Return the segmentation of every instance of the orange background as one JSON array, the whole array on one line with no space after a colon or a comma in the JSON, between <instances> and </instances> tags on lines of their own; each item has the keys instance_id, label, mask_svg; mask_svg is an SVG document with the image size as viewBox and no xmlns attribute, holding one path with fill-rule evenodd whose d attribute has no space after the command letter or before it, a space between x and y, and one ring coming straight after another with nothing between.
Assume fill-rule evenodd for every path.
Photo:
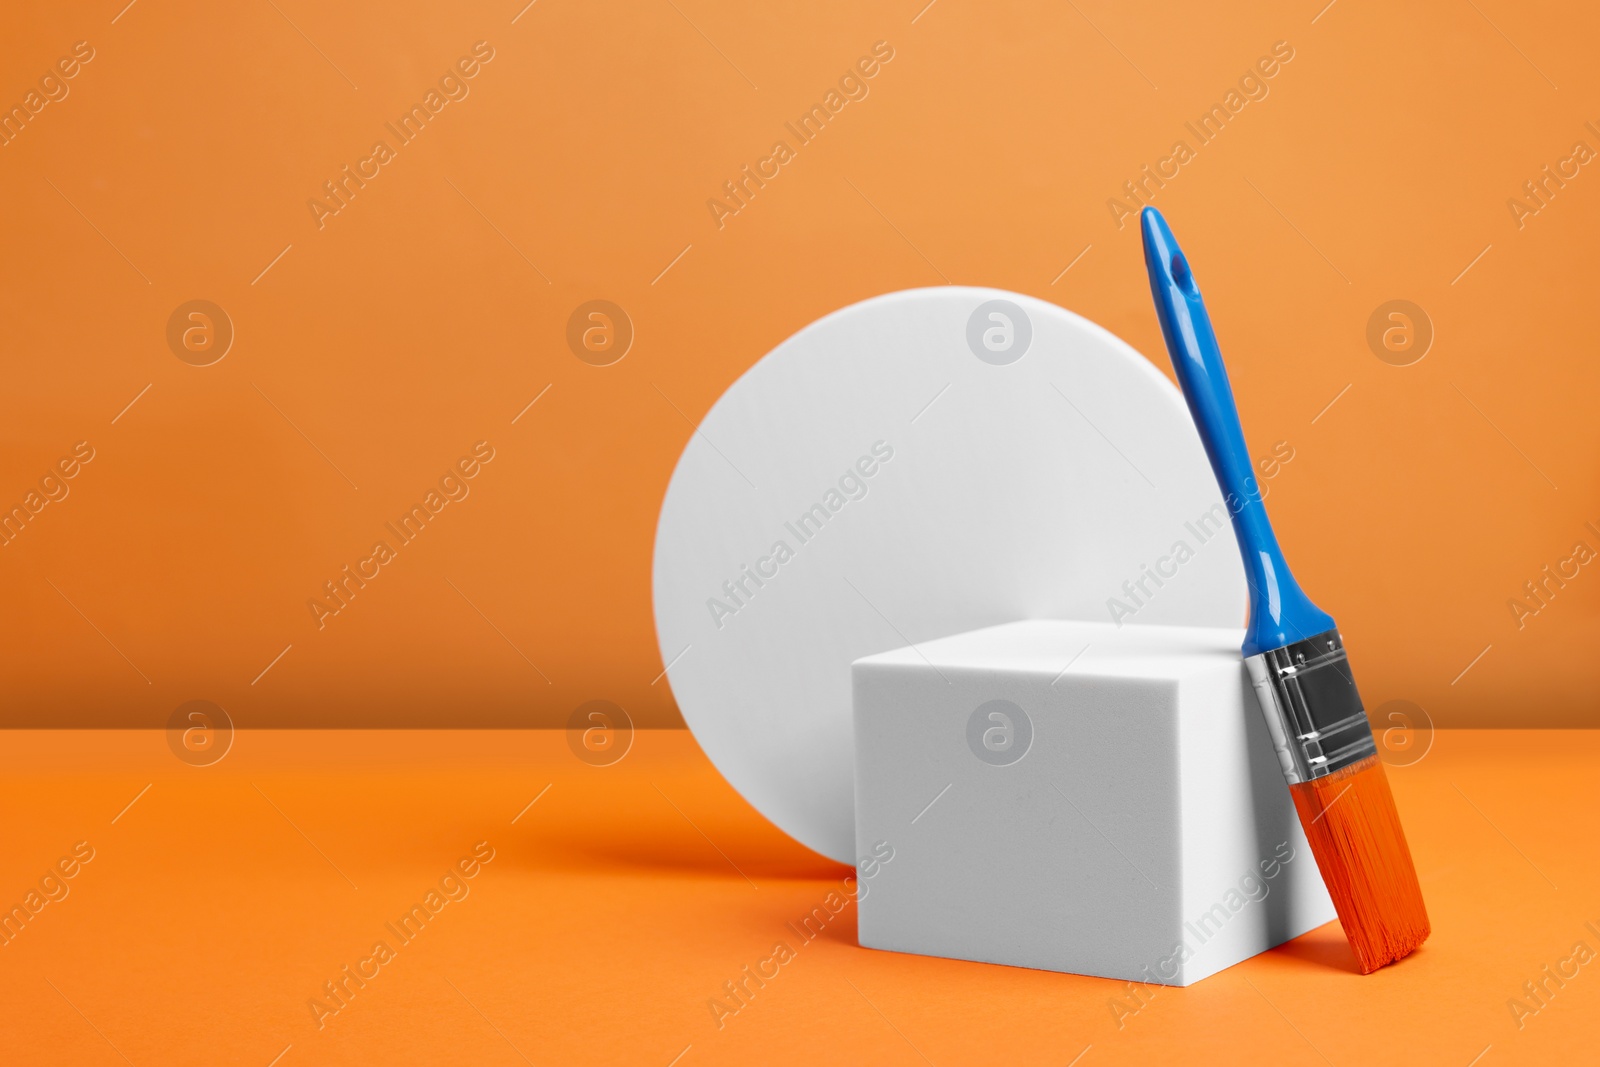
<instances>
[{"instance_id":1,"label":"orange background","mask_svg":"<svg viewBox=\"0 0 1600 1067\"><path fill-rule=\"evenodd\" d=\"M872 294L947 282L1005 287L1055 301L1109 327L1167 369L1133 227L1118 230L1105 204L1281 40L1295 58L1156 195L1195 263L1231 364L1253 448L1290 441L1296 456L1270 484L1269 505L1304 584L1343 624L1371 707L1414 700L1440 725L1594 725L1597 579L1582 572L1520 630L1506 602L1600 523L1592 285L1600 180L1585 168L1520 229L1506 202L1600 121L1600 81L1591 56L1600 13L1581 4L1232 4L1224 11L1150 5L909 3L742 5L702 0L333 6L288 0L234 5L116 1L0 11L0 104L10 107L82 39L95 56L0 154L1 503L17 502L80 440L96 456L0 555L5 723L158 725L183 700L216 700L241 724L556 724L585 699L615 699L642 725L678 725L653 635L648 571L659 500L692 423L759 356L816 317ZM306 604L481 439L496 456L424 534L319 632ZM705 204L881 40L895 55L813 143L719 230ZM480 40L495 50L469 86L320 230L307 205ZM1397 297L1423 306L1437 334L1426 359L1405 368L1379 361L1364 336L1373 309ZM592 298L623 306L637 334L624 360L596 368L567 349L567 316ZM191 367L167 348L167 318L192 298L220 304L237 333L220 363Z\"/></svg>"}]
</instances>

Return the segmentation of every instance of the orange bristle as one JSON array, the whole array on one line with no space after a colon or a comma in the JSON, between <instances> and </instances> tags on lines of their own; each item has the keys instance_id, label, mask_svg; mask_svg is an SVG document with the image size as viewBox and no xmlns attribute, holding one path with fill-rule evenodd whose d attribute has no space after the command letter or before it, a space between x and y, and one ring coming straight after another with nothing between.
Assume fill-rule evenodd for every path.
<instances>
[{"instance_id":1,"label":"orange bristle","mask_svg":"<svg viewBox=\"0 0 1600 1067\"><path fill-rule=\"evenodd\" d=\"M1429 935L1430 927L1415 870L1382 763L1376 754L1326 776L1290 786L1293 799L1326 887L1364 975L1412 953Z\"/></svg>"}]
</instances>

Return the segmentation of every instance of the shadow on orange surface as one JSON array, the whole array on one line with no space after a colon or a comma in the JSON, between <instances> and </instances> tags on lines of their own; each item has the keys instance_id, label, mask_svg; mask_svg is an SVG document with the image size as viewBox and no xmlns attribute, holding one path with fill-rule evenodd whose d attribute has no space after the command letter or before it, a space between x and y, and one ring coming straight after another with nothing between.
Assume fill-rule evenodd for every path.
<instances>
[{"instance_id":1,"label":"shadow on orange surface","mask_svg":"<svg viewBox=\"0 0 1600 1067\"><path fill-rule=\"evenodd\" d=\"M1273 954L1289 956L1299 961L1326 969L1344 971L1359 977L1361 973L1358 962L1339 923L1335 920L1290 941L1284 943L1269 951Z\"/></svg>"},{"instance_id":2,"label":"shadow on orange surface","mask_svg":"<svg viewBox=\"0 0 1600 1067\"><path fill-rule=\"evenodd\" d=\"M759 883L762 879L838 881L852 874L850 868L813 853L777 832L714 844L680 819L681 833L663 821L642 822L622 830L613 827L606 836L563 836L559 841L563 865L589 871L600 869L656 872L738 880L743 876Z\"/></svg>"}]
</instances>

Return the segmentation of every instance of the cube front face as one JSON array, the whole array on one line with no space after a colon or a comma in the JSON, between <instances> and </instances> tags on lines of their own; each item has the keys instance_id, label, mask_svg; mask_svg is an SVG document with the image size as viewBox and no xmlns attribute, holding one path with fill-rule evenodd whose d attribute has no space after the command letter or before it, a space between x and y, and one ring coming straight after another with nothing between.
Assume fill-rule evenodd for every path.
<instances>
[{"instance_id":1,"label":"cube front face","mask_svg":"<svg viewBox=\"0 0 1600 1067\"><path fill-rule=\"evenodd\" d=\"M1181 838L1177 687L1175 682L1075 677L952 667L875 666L855 666L856 795L860 941L863 946L1106 976L1132 974L1168 954L1181 916Z\"/></svg>"},{"instance_id":2,"label":"cube front face","mask_svg":"<svg viewBox=\"0 0 1600 1067\"><path fill-rule=\"evenodd\" d=\"M1094 624L1032 622L981 631L859 661L853 666L860 944L866 947L1184 986L1334 918L1334 914L1295 815L1229 631L1188 631L1222 636L1209 647L1174 647L1168 627L1126 628L1111 636ZM1041 668L1040 644L1062 649L1061 664L1087 640L1103 651L1068 671Z\"/></svg>"}]
</instances>

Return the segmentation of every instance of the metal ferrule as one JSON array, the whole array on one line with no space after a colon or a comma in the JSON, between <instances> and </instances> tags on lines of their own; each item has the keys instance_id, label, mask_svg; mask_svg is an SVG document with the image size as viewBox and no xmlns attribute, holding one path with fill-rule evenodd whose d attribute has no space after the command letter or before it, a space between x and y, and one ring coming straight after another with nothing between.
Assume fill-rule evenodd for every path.
<instances>
[{"instance_id":1,"label":"metal ferrule","mask_svg":"<svg viewBox=\"0 0 1600 1067\"><path fill-rule=\"evenodd\" d=\"M1290 785L1325 776L1376 753L1374 737L1351 673L1340 634L1334 629L1326 633L1245 659L1280 765Z\"/></svg>"}]
</instances>

